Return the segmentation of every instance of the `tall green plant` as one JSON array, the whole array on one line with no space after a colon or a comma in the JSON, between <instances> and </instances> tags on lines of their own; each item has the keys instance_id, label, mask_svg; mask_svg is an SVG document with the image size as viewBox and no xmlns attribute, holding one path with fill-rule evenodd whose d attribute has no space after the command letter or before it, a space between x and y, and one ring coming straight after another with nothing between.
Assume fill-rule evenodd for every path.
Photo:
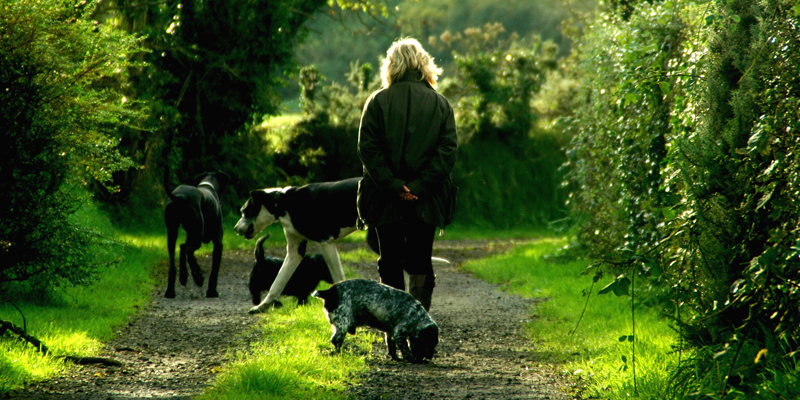
<instances>
[{"instance_id":1,"label":"tall green plant","mask_svg":"<svg viewBox=\"0 0 800 400\"><path fill-rule=\"evenodd\" d=\"M682 214L669 226L670 240L662 254L682 255L684 267L678 273L697 276L692 285L703 289L691 298L691 304L702 318L687 321L685 339L692 345L710 347L716 351L715 358L699 357L707 375L721 364L728 372L725 377L714 382L713 389L738 396L746 385L757 389L760 370L771 367L794 369L795 354L800 348L799 334L800 310L786 305L800 302L800 235L797 180L798 171L796 130L800 127L797 107L800 96L800 81L797 77L800 46L800 31L797 27L798 11L793 2L740 0L722 3L706 19L716 32L709 41L709 64L705 104L707 108L696 136L681 141L680 169L686 196L679 206ZM773 355L754 364L750 355L760 350Z\"/></svg>"},{"instance_id":2,"label":"tall green plant","mask_svg":"<svg viewBox=\"0 0 800 400\"><path fill-rule=\"evenodd\" d=\"M576 114L576 138L570 150L570 176L578 188L570 200L576 216L583 219L580 236L602 270L650 277L651 298L674 320L691 355L677 372L676 398L692 392L722 398L753 398L761 389L766 370L794 374L800 311L787 305L800 301L797 192L796 131L798 124L798 11L793 2L740 0L703 5L681 2L638 4L629 14L603 13L579 46L588 90L587 101Z\"/></svg>"},{"instance_id":3,"label":"tall green plant","mask_svg":"<svg viewBox=\"0 0 800 400\"><path fill-rule=\"evenodd\" d=\"M117 152L117 141L109 134L115 127L133 125L143 116L129 107L130 101L111 85L115 79L124 80L126 69L140 66L129 61L129 57L142 51L140 39L94 23L87 18L94 8L94 3L73 4L50 0L25 0L0 3L0 108L0 124L3 128L4 145L0 149L0 179L3 183L0 200L0 287L7 287L9 282L34 281L39 287L48 287L66 281L73 284L86 283L97 266L105 260L92 253L92 246L109 240L98 233L76 222L72 216L86 199L83 188L90 181L109 182L112 173L130 168L132 163Z\"/></svg>"},{"instance_id":4,"label":"tall green plant","mask_svg":"<svg viewBox=\"0 0 800 400\"><path fill-rule=\"evenodd\" d=\"M126 203L135 193L135 200L152 203L163 197L162 181L164 164L170 162L167 186L191 182L194 176L207 170L220 170L239 160L251 158L262 146L252 147L254 141L244 133L264 116L280 113L280 97L275 90L284 84L284 74L292 70L293 50L306 34L303 24L326 0L320 0L161 2L139 2L124 0L104 1L93 17L116 25L123 30L147 36L146 47L153 50L141 57L142 67L131 71L131 81L124 88L130 97L140 99L151 108L148 123L150 130L124 129L118 132L123 152L144 167L114 176L122 191L106 201ZM259 167L254 164L241 174L230 168L226 172L234 179L222 201L233 198L233 189L241 198L252 188L266 185L250 172Z\"/></svg>"},{"instance_id":5,"label":"tall green plant","mask_svg":"<svg viewBox=\"0 0 800 400\"><path fill-rule=\"evenodd\" d=\"M440 36L441 43L452 49L457 68L454 79L446 79L442 82L443 92L455 101L459 134L459 157L454 173L454 181L461 189L459 193L459 220L471 224L510 228L517 226L543 226L552 221L563 217L561 205L564 199L559 187L561 176L558 166L564 161L563 147L567 138L557 130L546 130L537 126L538 112L533 105L549 72L556 69L558 49L552 42L542 42L538 37L520 38L515 32L506 36L503 24L493 23L452 34L448 32Z\"/></svg>"},{"instance_id":6,"label":"tall green plant","mask_svg":"<svg viewBox=\"0 0 800 400\"><path fill-rule=\"evenodd\" d=\"M677 114L687 100L686 87L675 87L677 77L685 73L693 53L690 38L692 26L680 3L645 6L626 21L614 12L601 12L596 19L600 22L587 32L578 46L579 72L584 77L585 101L575 112L568 125L573 129L573 138L569 151L568 178L576 187L568 200L574 217L580 223L579 240L587 246L595 257L623 248L634 252L655 244L659 238L657 227L669 213L668 207L672 194L662 189L662 170L668 166L668 145L674 137L693 128Z\"/></svg>"},{"instance_id":7,"label":"tall green plant","mask_svg":"<svg viewBox=\"0 0 800 400\"><path fill-rule=\"evenodd\" d=\"M124 203L134 195L151 203L164 198L161 182L164 163L170 163L168 184L191 183L193 177L205 171L222 169L261 150L262 146L252 147L253 141L246 133L256 126L265 115L278 115L282 110L279 89L296 70L294 51L307 35L306 23L325 4L348 13L367 13L388 16L386 5L380 1L308 0L214 0L197 2L109 0L93 16L99 20L117 23L118 28L148 36L145 45L153 51L143 56L143 67L132 71L131 83L124 88L131 96L147 103L152 109L148 123L153 129L148 131L133 129L119 131L123 152L145 167L115 176L121 188L119 194L107 201ZM235 167L226 171L233 179L229 190L237 191L223 196L223 200L246 197L250 189L273 184L252 171L269 167L269 156L243 168Z\"/></svg>"}]
</instances>

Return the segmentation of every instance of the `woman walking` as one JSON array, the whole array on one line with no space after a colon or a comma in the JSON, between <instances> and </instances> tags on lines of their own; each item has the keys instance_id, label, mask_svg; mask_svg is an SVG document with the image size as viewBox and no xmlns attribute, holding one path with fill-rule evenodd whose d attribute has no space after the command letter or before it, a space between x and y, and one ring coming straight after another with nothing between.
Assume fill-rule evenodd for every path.
<instances>
[{"instance_id":1,"label":"woman walking","mask_svg":"<svg viewBox=\"0 0 800 400\"><path fill-rule=\"evenodd\" d=\"M362 163L364 176L360 182L358 190L359 224L376 228L381 255L378 265L381 282L401 290L405 289L403 269L409 274L409 293L429 310L435 278L431 262L432 248L436 227L443 228L451 222L455 204L456 188L452 185L450 175L456 160L457 136L453 110L446 98L436 91L438 75L443 71L437 67L430 56L414 38L396 41L389 49L381 70L383 87L371 95L365 104L359 130L358 153Z\"/></svg>"}]
</instances>

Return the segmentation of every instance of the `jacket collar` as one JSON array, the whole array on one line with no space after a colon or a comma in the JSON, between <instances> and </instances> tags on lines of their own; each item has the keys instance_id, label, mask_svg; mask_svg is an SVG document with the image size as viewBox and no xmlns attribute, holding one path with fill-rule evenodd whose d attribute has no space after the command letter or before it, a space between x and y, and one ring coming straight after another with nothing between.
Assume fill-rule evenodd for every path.
<instances>
[{"instance_id":1,"label":"jacket collar","mask_svg":"<svg viewBox=\"0 0 800 400\"><path fill-rule=\"evenodd\" d=\"M405 72L403 76L397 82L415 82L424 83L426 86L431 87L427 80L424 80L421 72L417 70L410 70Z\"/></svg>"}]
</instances>

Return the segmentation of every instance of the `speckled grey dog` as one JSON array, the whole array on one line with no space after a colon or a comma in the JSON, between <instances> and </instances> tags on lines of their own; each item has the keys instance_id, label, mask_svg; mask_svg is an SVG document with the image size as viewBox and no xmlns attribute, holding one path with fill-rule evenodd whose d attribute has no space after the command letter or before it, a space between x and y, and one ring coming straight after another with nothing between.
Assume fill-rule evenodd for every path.
<instances>
[{"instance_id":1,"label":"speckled grey dog","mask_svg":"<svg viewBox=\"0 0 800 400\"><path fill-rule=\"evenodd\" d=\"M334 284L327 290L315 291L312 295L323 299L326 316L333 328L331 342L335 347L336 352L340 352L346 333L355 334L356 327L369 326L385 332L389 354L394 360L399 361L395 350L399 347L404 360L414 363L424 363L431 359L438 344L438 326L424 309L420 303L407 293L377 282L365 279L351 279Z\"/></svg>"}]
</instances>

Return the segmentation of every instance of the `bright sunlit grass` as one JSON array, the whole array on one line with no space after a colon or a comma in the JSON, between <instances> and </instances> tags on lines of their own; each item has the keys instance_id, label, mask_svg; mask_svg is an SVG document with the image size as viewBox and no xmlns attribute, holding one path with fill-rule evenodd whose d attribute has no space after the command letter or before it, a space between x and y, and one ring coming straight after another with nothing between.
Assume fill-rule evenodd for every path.
<instances>
[{"instance_id":1,"label":"bright sunlit grass","mask_svg":"<svg viewBox=\"0 0 800 400\"><path fill-rule=\"evenodd\" d=\"M201 400L220 399L271 399L306 400L313 399L330 400L351 398L346 390L347 384L355 383L359 375L366 371L366 361L373 342L379 339L375 332L360 327L355 335L347 335L341 355L332 354L333 346L330 342L332 330L325 317L321 300L312 297L307 305L298 306L292 297L282 299L284 307L261 314L262 321L258 328L262 335L260 340L251 344L251 352L239 352L235 354L235 361L225 366L213 386L202 396ZM341 258L347 261L372 260L377 256L366 248L340 253ZM354 271L346 269L346 275L351 279L359 276ZM323 281L318 288L323 289L331 286Z\"/></svg>"},{"instance_id":2,"label":"bright sunlit grass","mask_svg":"<svg viewBox=\"0 0 800 400\"><path fill-rule=\"evenodd\" d=\"M123 244L115 245L113 251L119 263L100 268L95 282L88 286L61 287L46 298L11 299L13 303L0 303L0 318L23 328L46 344L54 355L94 356L102 347L102 343L112 338L118 328L128 322L130 316L147 303L153 284L150 274L154 265L163 258L157 244L146 238L126 241L122 233L118 234L94 210L88 209L80 212L76 217L82 219L86 225L95 227L120 240ZM6 335L0 341L0 393L20 388L24 385L57 375L69 367L63 360L52 356L43 356L30 345Z\"/></svg>"},{"instance_id":3,"label":"bright sunlit grass","mask_svg":"<svg viewBox=\"0 0 800 400\"><path fill-rule=\"evenodd\" d=\"M565 371L574 377L584 397L616 399L634 396L632 350L631 343L619 338L633 334L630 298L617 297L612 294L596 296L597 292L609 279L602 280L595 285L583 319L578 321L587 299L583 294L589 292L592 280L591 276L580 275L589 263L583 260L564 262L552 260L545 257L566 244L566 239L546 238L538 242L520 247L500 256L470 262L464 267L483 279L499 284L507 291L527 297L547 299L533 308L534 319L527 326L532 342L532 351L543 359L562 364ZM668 383L667 370L677 363L677 355L673 354L671 348L676 336L666 322L660 319L652 309L640 307L636 310L635 340L636 352L636 393L643 398L661 398Z\"/></svg>"},{"instance_id":4,"label":"bright sunlit grass","mask_svg":"<svg viewBox=\"0 0 800 400\"><path fill-rule=\"evenodd\" d=\"M102 342L112 338L117 328L127 323L129 316L148 301L153 282L149 275L152 267L161 258L154 250L126 245L121 256L122 263L101 269L98 281L87 287L70 287L59 290L50 300L43 304L38 301L14 301L24 316L24 323L21 314L9 303L0 303L0 317L21 327L26 323L28 332L38 338L49 347L54 355L94 356L102 347ZM65 366L63 360L52 357L43 357L29 344L11 339L7 335L0 342L0 371L0 393L19 388L25 384L48 378L61 372Z\"/></svg>"},{"instance_id":5,"label":"bright sunlit grass","mask_svg":"<svg viewBox=\"0 0 800 400\"><path fill-rule=\"evenodd\" d=\"M321 399L349 399L346 382L354 382L359 374L367 370L365 354L369 354L372 342L377 339L376 334L370 331L359 329L357 335L347 335L342 354L332 354L333 347L329 341L332 331L323 314L321 301L315 298L306 305L298 307L294 301L286 301L283 308L271 310L263 315L259 328L263 338L252 345L250 353L238 352L235 356L235 361L223 368L213 386L200 399L257 399L261 400L276 399L298 400Z\"/></svg>"}]
</instances>

